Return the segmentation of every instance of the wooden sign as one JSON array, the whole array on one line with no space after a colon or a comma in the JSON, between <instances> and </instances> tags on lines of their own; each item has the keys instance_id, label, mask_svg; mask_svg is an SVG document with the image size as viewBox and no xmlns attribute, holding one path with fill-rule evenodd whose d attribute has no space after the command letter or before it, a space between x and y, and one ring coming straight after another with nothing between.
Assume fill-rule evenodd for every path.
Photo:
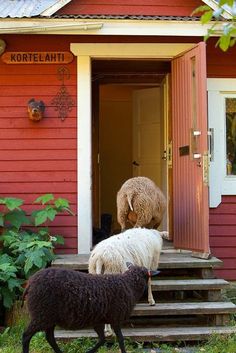
<instances>
[{"instance_id":1,"label":"wooden sign","mask_svg":"<svg viewBox=\"0 0 236 353\"><path fill-rule=\"evenodd\" d=\"M64 51L66 52L5 52L1 57L2 61L7 64L66 64L72 62L74 57L72 53L70 52Z\"/></svg>"}]
</instances>

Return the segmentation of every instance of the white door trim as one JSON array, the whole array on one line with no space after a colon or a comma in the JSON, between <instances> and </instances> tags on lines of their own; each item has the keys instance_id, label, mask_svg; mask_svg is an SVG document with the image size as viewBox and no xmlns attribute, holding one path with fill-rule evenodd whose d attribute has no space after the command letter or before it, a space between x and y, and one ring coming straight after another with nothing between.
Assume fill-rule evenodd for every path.
<instances>
[{"instance_id":1,"label":"white door trim","mask_svg":"<svg viewBox=\"0 0 236 353\"><path fill-rule=\"evenodd\" d=\"M110 58L125 59L133 58L140 59L145 58L169 60L195 46L195 43L116 43L72 43L70 47L71 51L77 58L77 114L78 118L77 131L77 145L78 156L77 179L78 211L78 250L79 254L86 254L90 253L92 238L92 160L91 117L91 60L95 58Z\"/></svg>"}]
</instances>

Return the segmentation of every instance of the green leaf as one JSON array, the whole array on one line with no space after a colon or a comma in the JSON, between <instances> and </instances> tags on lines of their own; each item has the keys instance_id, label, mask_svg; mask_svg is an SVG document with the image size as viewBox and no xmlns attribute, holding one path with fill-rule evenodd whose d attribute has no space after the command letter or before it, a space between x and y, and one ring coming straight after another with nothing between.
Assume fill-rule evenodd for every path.
<instances>
[{"instance_id":1,"label":"green leaf","mask_svg":"<svg viewBox=\"0 0 236 353\"><path fill-rule=\"evenodd\" d=\"M9 210L13 210L17 208L22 205L24 201L22 199L14 198L5 198L5 203L7 207Z\"/></svg>"},{"instance_id":2,"label":"green leaf","mask_svg":"<svg viewBox=\"0 0 236 353\"><path fill-rule=\"evenodd\" d=\"M198 7L191 13L191 17L192 16L196 14L202 13L203 12L211 10L211 8L207 5L203 5Z\"/></svg>"},{"instance_id":3,"label":"green leaf","mask_svg":"<svg viewBox=\"0 0 236 353\"><path fill-rule=\"evenodd\" d=\"M219 46L223 51L227 51L228 47L229 49L230 41L230 35L222 35L219 40Z\"/></svg>"},{"instance_id":4,"label":"green leaf","mask_svg":"<svg viewBox=\"0 0 236 353\"><path fill-rule=\"evenodd\" d=\"M234 46L236 42L236 38L231 38L230 43L230 47L233 47Z\"/></svg>"},{"instance_id":5,"label":"green leaf","mask_svg":"<svg viewBox=\"0 0 236 353\"><path fill-rule=\"evenodd\" d=\"M10 291L12 291L18 288L19 290L21 287L22 282L23 284L23 280L18 279L14 278L12 278L8 280L8 287Z\"/></svg>"},{"instance_id":6,"label":"green leaf","mask_svg":"<svg viewBox=\"0 0 236 353\"><path fill-rule=\"evenodd\" d=\"M30 221L26 215L26 213L22 210L14 209L16 210L11 211L5 215L5 221L9 222L12 225L16 228L18 229L24 224L30 224Z\"/></svg>"},{"instance_id":7,"label":"green leaf","mask_svg":"<svg viewBox=\"0 0 236 353\"><path fill-rule=\"evenodd\" d=\"M207 11L201 16L201 22L202 24L206 24L206 23L210 22L213 16L213 11L211 10Z\"/></svg>"},{"instance_id":8,"label":"green leaf","mask_svg":"<svg viewBox=\"0 0 236 353\"><path fill-rule=\"evenodd\" d=\"M55 235L51 238L55 238L55 240L51 240L57 244L62 245L66 242L65 241L63 237L59 235Z\"/></svg>"},{"instance_id":9,"label":"green leaf","mask_svg":"<svg viewBox=\"0 0 236 353\"><path fill-rule=\"evenodd\" d=\"M0 212L0 226L2 226L3 228L4 224L4 214Z\"/></svg>"},{"instance_id":10,"label":"green leaf","mask_svg":"<svg viewBox=\"0 0 236 353\"><path fill-rule=\"evenodd\" d=\"M57 198L59 199L55 200L55 206L58 208L62 207L63 208L69 208L69 204L68 200L67 200L63 198Z\"/></svg>"},{"instance_id":11,"label":"green leaf","mask_svg":"<svg viewBox=\"0 0 236 353\"><path fill-rule=\"evenodd\" d=\"M56 215L57 215L57 211L55 209L51 208L47 210L48 219L49 218L52 222L54 220Z\"/></svg>"},{"instance_id":12,"label":"green leaf","mask_svg":"<svg viewBox=\"0 0 236 353\"><path fill-rule=\"evenodd\" d=\"M47 194L43 195L37 198L34 202L35 203L40 203L45 204L50 201L53 200L54 200L54 198L53 194Z\"/></svg>"},{"instance_id":13,"label":"green leaf","mask_svg":"<svg viewBox=\"0 0 236 353\"><path fill-rule=\"evenodd\" d=\"M220 0L219 2L219 6L228 5L232 7L234 4L234 0Z\"/></svg>"},{"instance_id":14,"label":"green leaf","mask_svg":"<svg viewBox=\"0 0 236 353\"><path fill-rule=\"evenodd\" d=\"M5 308L10 308L12 306L15 295L15 294L11 292L8 288L1 288L1 291L3 299L3 304Z\"/></svg>"},{"instance_id":15,"label":"green leaf","mask_svg":"<svg viewBox=\"0 0 236 353\"><path fill-rule=\"evenodd\" d=\"M35 226L37 226L44 223L44 221L45 223L48 217L48 214L46 210L38 210L40 211L36 211L34 215L35 218L34 223L35 221Z\"/></svg>"},{"instance_id":16,"label":"green leaf","mask_svg":"<svg viewBox=\"0 0 236 353\"><path fill-rule=\"evenodd\" d=\"M35 252L34 254L33 263L34 263L36 267L41 268L42 268L43 262L43 261L42 257L41 257L39 252Z\"/></svg>"},{"instance_id":17,"label":"green leaf","mask_svg":"<svg viewBox=\"0 0 236 353\"><path fill-rule=\"evenodd\" d=\"M28 273L33 266L33 262L31 257L28 257L26 260L24 267L24 270L27 275Z\"/></svg>"}]
</instances>

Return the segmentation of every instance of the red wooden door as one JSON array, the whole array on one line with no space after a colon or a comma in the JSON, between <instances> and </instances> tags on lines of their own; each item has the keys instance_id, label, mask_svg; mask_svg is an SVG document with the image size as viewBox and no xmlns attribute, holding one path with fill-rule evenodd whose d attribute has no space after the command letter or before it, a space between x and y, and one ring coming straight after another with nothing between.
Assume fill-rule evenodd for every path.
<instances>
[{"instance_id":1,"label":"red wooden door","mask_svg":"<svg viewBox=\"0 0 236 353\"><path fill-rule=\"evenodd\" d=\"M200 256L206 256L210 252L209 247L209 217L207 175L206 174L208 165L207 148L207 112L206 89L206 56L205 43L199 43L196 47L173 60L172 65L172 106L173 128L173 212L174 232L173 236L174 244L176 248L188 249L200 254Z\"/></svg>"}]
</instances>

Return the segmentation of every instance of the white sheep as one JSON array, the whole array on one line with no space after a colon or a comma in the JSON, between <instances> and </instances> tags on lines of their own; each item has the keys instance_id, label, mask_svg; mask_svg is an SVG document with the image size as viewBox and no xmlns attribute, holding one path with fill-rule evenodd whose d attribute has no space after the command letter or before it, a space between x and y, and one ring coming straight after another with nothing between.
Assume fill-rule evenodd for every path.
<instances>
[{"instance_id":1,"label":"white sheep","mask_svg":"<svg viewBox=\"0 0 236 353\"><path fill-rule=\"evenodd\" d=\"M160 224L162 220L167 204L165 196L152 180L146 177L139 176L128 179L121 187L117 194L117 218L118 222L121 226L122 232L126 227L127 222L131 223L135 227L146 227L152 223L151 228L157 228Z\"/></svg>"}]
</instances>

